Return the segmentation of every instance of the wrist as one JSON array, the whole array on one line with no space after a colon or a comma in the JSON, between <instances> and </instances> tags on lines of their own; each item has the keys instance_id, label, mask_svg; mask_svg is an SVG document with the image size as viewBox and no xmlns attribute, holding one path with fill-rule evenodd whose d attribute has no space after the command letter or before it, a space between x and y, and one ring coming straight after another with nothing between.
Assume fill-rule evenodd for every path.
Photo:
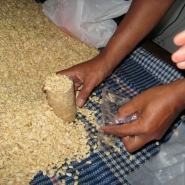
<instances>
[{"instance_id":1,"label":"wrist","mask_svg":"<svg viewBox=\"0 0 185 185\"><path fill-rule=\"evenodd\" d=\"M173 82L172 83L176 86L172 87L172 91L175 91L175 95L177 99L178 105L179 105L178 107L180 112L185 109L185 79L180 79Z\"/></svg>"},{"instance_id":2,"label":"wrist","mask_svg":"<svg viewBox=\"0 0 185 185\"><path fill-rule=\"evenodd\" d=\"M100 63L101 62L104 69L105 71L106 69L106 73L108 77L122 60L125 56L123 55L120 57L118 57L118 53L117 52L113 52L111 49L107 48L105 48L100 54L98 57L100 59Z\"/></svg>"}]
</instances>

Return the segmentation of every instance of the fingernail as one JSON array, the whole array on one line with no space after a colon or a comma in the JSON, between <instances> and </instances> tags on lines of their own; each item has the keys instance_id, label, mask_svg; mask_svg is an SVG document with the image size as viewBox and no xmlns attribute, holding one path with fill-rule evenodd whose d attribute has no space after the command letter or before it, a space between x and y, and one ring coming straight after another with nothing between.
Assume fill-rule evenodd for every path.
<instances>
[{"instance_id":1,"label":"fingernail","mask_svg":"<svg viewBox=\"0 0 185 185\"><path fill-rule=\"evenodd\" d=\"M103 131L100 127L99 132L104 133L105 133L104 130Z\"/></svg>"},{"instance_id":2,"label":"fingernail","mask_svg":"<svg viewBox=\"0 0 185 185\"><path fill-rule=\"evenodd\" d=\"M83 99L77 99L77 102L76 103L78 107L83 107L83 106L85 102Z\"/></svg>"},{"instance_id":3,"label":"fingernail","mask_svg":"<svg viewBox=\"0 0 185 185\"><path fill-rule=\"evenodd\" d=\"M46 90L44 88L46 87L44 86L43 85L42 90L45 94L46 92Z\"/></svg>"}]
</instances>

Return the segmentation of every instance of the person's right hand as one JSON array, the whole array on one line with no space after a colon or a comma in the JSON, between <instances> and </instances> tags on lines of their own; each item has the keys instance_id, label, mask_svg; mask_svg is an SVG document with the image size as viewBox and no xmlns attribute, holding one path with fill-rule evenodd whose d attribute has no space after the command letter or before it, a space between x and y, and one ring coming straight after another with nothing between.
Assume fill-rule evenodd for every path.
<instances>
[{"instance_id":1,"label":"person's right hand","mask_svg":"<svg viewBox=\"0 0 185 185\"><path fill-rule=\"evenodd\" d=\"M181 69L185 69L185 30L175 36L174 38L174 42L177 46L181 46L180 47L174 54L173 52L172 58L173 62L175 62L178 68Z\"/></svg>"},{"instance_id":2,"label":"person's right hand","mask_svg":"<svg viewBox=\"0 0 185 185\"><path fill-rule=\"evenodd\" d=\"M185 108L185 101L184 97L185 93L185 79L180 79L170 83L160 86L153 87L145 91L131 100L121 107L118 111L117 118L122 119L128 116L133 115L137 115L137 120L132 121L132 122L119 125L114 125L104 126L100 127L99 131L108 134L112 134L121 137L127 151L132 153L142 147L147 143L153 140L160 140L170 126L177 117L181 111Z\"/></svg>"},{"instance_id":3,"label":"person's right hand","mask_svg":"<svg viewBox=\"0 0 185 185\"><path fill-rule=\"evenodd\" d=\"M98 85L110 74L108 69L107 66L106 64L105 66L105 59L101 59L100 54L99 56L92 59L83 63L76 65L68 69L57 72L57 74L66 75L70 77L73 81L74 83L75 93L82 85L82 89L80 91L76 100L76 103L78 107L83 107L87 100L90 94L94 88L95 87Z\"/></svg>"}]
</instances>

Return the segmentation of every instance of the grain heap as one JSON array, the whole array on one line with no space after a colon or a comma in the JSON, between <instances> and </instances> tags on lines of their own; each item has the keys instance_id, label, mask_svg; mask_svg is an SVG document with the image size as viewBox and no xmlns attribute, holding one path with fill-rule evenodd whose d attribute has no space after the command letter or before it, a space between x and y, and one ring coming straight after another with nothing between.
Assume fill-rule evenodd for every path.
<instances>
[{"instance_id":1,"label":"grain heap","mask_svg":"<svg viewBox=\"0 0 185 185\"><path fill-rule=\"evenodd\" d=\"M0 74L0 145L0 184L27 184L39 170L45 171L47 165L53 163L59 166L63 164L66 158L69 164L71 160L80 161L89 155L88 134L85 129L82 121L76 119L75 122L68 123L64 122L55 115L49 106L44 93L42 93L41 89L47 76L60 70L65 69L94 57L99 53L96 49L88 47L63 33L46 18L41 11L42 7L33 0L0 0ZM91 123L95 124L92 116L94 113L81 108L81 114L88 113L87 118ZM52 176L54 172L51 170L48 175Z\"/></svg>"}]
</instances>

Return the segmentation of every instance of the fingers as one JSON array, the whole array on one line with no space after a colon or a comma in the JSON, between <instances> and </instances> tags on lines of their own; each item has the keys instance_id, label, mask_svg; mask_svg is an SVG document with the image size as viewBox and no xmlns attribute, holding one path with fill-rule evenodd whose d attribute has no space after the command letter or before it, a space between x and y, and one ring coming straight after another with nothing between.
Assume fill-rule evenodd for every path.
<instances>
[{"instance_id":1,"label":"fingers","mask_svg":"<svg viewBox=\"0 0 185 185\"><path fill-rule=\"evenodd\" d=\"M79 107L83 107L91 93L94 88L94 85L90 84L87 84L87 82L85 82L82 88L77 97L76 101L76 105Z\"/></svg>"},{"instance_id":2,"label":"fingers","mask_svg":"<svg viewBox=\"0 0 185 185\"><path fill-rule=\"evenodd\" d=\"M139 136L126 136L128 137L124 137L122 138L122 142L123 142L126 149L129 153L132 153L136 151L145 145L148 141L143 138Z\"/></svg>"},{"instance_id":3,"label":"fingers","mask_svg":"<svg viewBox=\"0 0 185 185\"><path fill-rule=\"evenodd\" d=\"M104 132L108 134L111 134L116 135L120 137L130 136L131 135L135 135L139 133L141 128L139 117L138 119L129 123L127 123L120 125L103 126L100 128L100 132ZM117 116L119 120L121 120L127 118L129 116L133 115L137 113L137 110L135 106L134 99L132 100L121 107L119 108Z\"/></svg>"},{"instance_id":4,"label":"fingers","mask_svg":"<svg viewBox=\"0 0 185 185\"><path fill-rule=\"evenodd\" d=\"M181 46L181 48L179 48L174 54L173 52L172 58L171 56L173 62L175 62L178 68L181 69L185 69L185 30L175 36L174 38L174 42L177 46Z\"/></svg>"},{"instance_id":5,"label":"fingers","mask_svg":"<svg viewBox=\"0 0 185 185\"><path fill-rule=\"evenodd\" d=\"M175 52L172 56L172 60L176 63L181 62L185 62L185 45L183 46Z\"/></svg>"},{"instance_id":6,"label":"fingers","mask_svg":"<svg viewBox=\"0 0 185 185\"><path fill-rule=\"evenodd\" d=\"M174 43L178 46L180 46L185 45L185 30L181 32L174 37Z\"/></svg>"},{"instance_id":7,"label":"fingers","mask_svg":"<svg viewBox=\"0 0 185 185\"><path fill-rule=\"evenodd\" d=\"M128 116L135 114L137 111L134 105L134 99L130 101L126 103L126 104L119 108L118 113L117 117L118 115L118 118L122 119L120 118L126 118Z\"/></svg>"},{"instance_id":8,"label":"fingers","mask_svg":"<svg viewBox=\"0 0 185 185\"><path fill-rule=\"evenodd\" d=\"M108 134L117 135L115 136L121 137L127 151L131 153L134 152L142 147L148 142L150 141L149 138L151 137L143 136L142 133L142 129L138 123L140 121L136 120L138 121L134 121L134 122L121 125L109 126L104 126L100 128L100 131L105 133Z\"/></svg>"},{"instance_id":9,"label":"fingers","mask_svg":"<svg viewBox=\"0 0 185 185\"><path fill-rule=\"evenodd\" d=\"M120 125L118 125L104 126L100 127L99 131L108 134L117 135L115 136L121 137L132 136L137 135L141 133L141 128L139 122L139 120L137 120L133 121L133 122Z\"/></svg>"},{"instance_id":10,"label":"fingers","mask_svg":"<svg viewBox=\"0 0 185 185\"><path fill-rule=\"evenodd\" d=\"M41 88L44 93L46 93L45 86L44 86Z\"/></svg>"},{"instance_id":11,"label":"fingers","mask_svg":"<svg viewBox=\"0 0 185 185\"><path fill-rule=\"evenodd\" d=\"M65 69L67 70L64 70L56 72L56 74L63 75L71 76L72 75L70 71L71 70Z\"/></svg>"},{"instance_id":12,"label":"fingers","mask_svg":"<svg viewBox=\"0 0 185 185\"><path fill-rule=\"evenodd\" d=\"M83 86L82 88L78 95L76 99L76 105L79 107L83 107L86 102L88 97L90 94L92 90L92 88L91 87L87 87L89 86L84 84L84 86L83 84L83 80L78 77L77 78L75 71L74 73L72 69L72 72L70 68L70 70L65 70L57 72L57 74L62 74L60 75L64 74L70 76L73 80L74 84L74 88L75 92L80 89L79 88L82 84Z\"/></svg>"},{"instance_id":13,"label":"fingers","mask_svg":"<svg viewBox=\"0 0 185 185\"><path fill-rule=\"evenodd\" d=\"M185 69L185 61L183 62L181 62L176 64L179 69Z\"/></svg>"}]
</instances>

